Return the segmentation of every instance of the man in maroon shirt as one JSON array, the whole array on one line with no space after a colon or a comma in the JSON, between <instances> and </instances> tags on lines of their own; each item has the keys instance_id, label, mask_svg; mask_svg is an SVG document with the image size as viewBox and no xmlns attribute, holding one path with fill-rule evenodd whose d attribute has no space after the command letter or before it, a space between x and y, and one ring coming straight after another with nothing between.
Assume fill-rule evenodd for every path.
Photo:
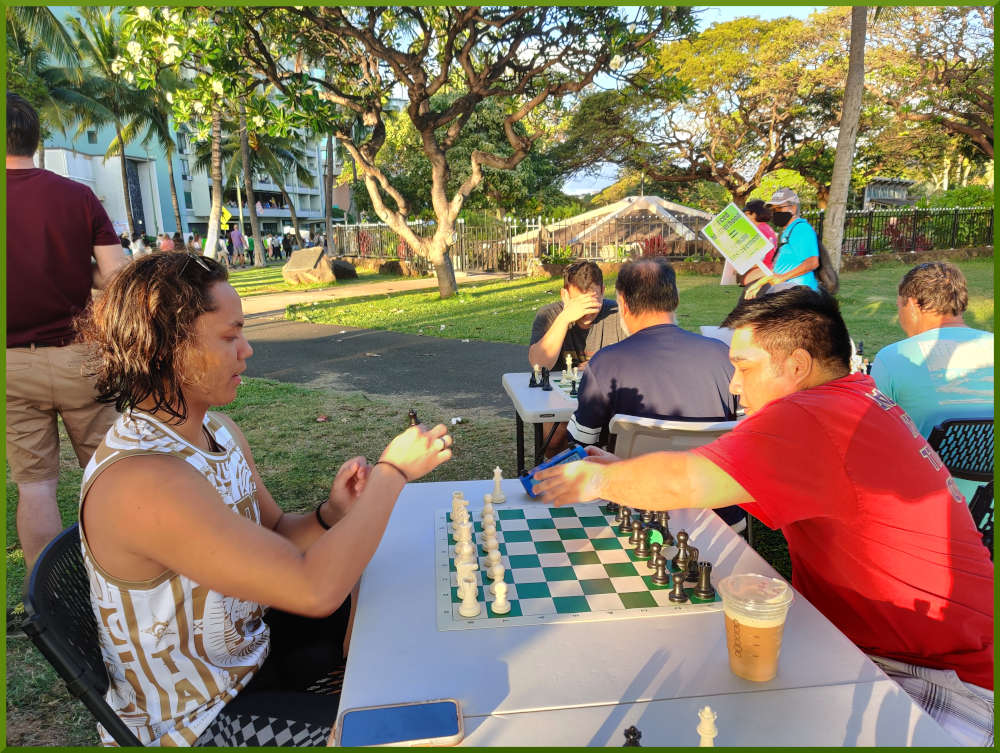
<instances>
[{"instance_id":1,"label":"man in maroon shirt","mask_svg":"<svg viewBox=\"0 0 1000 753\"><path fill-rule=\"evenodd\" d=\"M542 499L557 506L601 498L644 509L713 508L737 504L786 536L793 569L793 586L893 677L946 729L966 744L992 745L993 629L993 567L964 500L948 471L904 411L878 390L869 375L849 373L850 339L834 299L802 286L740 304L722 325L734 330L729 355L735 368L730 390L739 395L748 415L731 433L691 452L655 453L627 460L590 448L588 461L558 466L536 474Z\"/></svg>"},{"instance_id":2,"label":"man in maroon shirt","mask_svg":"<svg viewBox=\"0 0 1000 753\"><path fill-rule=\"evenodd\" d=\"M7 340L6 344L7 454L12 479L18 486L17 529L28 573L44 546L63 529L57 502L59 451L57 416L61 416L82 468L117 415L113 406L97 403L92 380L83 376L82 369L87 352L76 340L72 319L89 304L91 287L100 289L128 259L104 209L89 187L34 166L33 155L38 147L40 126L37 113L22 97L7 93Z\"/></svg>"}]
</instances>

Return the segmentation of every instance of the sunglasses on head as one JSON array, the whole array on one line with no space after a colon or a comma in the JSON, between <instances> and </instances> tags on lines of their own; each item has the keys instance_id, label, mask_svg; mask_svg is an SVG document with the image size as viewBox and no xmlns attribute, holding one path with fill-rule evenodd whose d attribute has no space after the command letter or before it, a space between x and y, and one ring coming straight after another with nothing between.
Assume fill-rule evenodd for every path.
<instances>
[{"instance_id":1,"label":"sunglasses on head","mask_svg":"<svg viewBox=\"0 0 1000 753\"><path fill-rule=\"evenodd\" d=\"M187 258L181 268L178 276L183 276L189 263L194 260L197 265L207 272L212 272L211 268L202 257L189 252L186 253Z\"/></svg>"}]
</instances>

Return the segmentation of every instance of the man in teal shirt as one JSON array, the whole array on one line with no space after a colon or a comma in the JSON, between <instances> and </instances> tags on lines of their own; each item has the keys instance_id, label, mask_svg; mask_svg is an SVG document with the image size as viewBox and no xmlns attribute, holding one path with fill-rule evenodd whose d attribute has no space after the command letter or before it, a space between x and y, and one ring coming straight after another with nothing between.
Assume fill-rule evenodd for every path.
<instances>
[{"instance_id":1,"label":"man in teal shirt","mask_svg":"<svg viewBox=\"0 0 1000 753\"><path fill-rule=\"evenodd\" d=\"M946 262L932 262L919 265L906 273L899 284L897 303L900 327L908 337L879 350L870 372L879 389L901 406L914 421L922 435L927 437L935 426L945 419L992 417L994 409L994 333L967 327L963 316L968 304L967 282L960 268ZM962 491L969 499L977 484L957 480Z\"/></svg>"},{"instance_id":2,"label":"man in teal shirt","mask_svg":"<svg viewBox=\"0 0 1000 753\"><path fill-rule=\"evenodd\" d=\"M762 293L772 293L798 285L806 286L818 292L820 287L814 271L819 267L819 245L816 233L808 222L799 216L800 199L790 188L779 188L767 203L772 210L772 223L781 230L776 253L773 262L773 273L761 278L746 288L744 298L751 299Z\"/></svg>"}]
</instances>

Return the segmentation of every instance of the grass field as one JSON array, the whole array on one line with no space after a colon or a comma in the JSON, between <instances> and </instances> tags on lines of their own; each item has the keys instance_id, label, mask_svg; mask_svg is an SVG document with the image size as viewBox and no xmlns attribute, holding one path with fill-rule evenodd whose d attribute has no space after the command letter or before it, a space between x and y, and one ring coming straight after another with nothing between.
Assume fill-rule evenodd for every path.
<instances>
[{"instance_id":1,"label":"grass field","mask_svg":"<svg viewBox=\"0 0 1000 753\"><path fill-rule=\"evenodd\" d=\"M368 399L359 394L342 394L247 378L237 400L225 409L245 430L266 484L286 511L310 510L327 492L335 468L348 456L360 453L374 460L394 433L399 421L398 406ZM289 313L293 317L352 326L375 327L449 337L481 339L526 344L536 307L557 299L561 280L519 280L464 287L453 299L441 302L435 292L398 294L298 308ZM81 704L72 700L53 670L25 638L7 638L7 745L97 745L94 723ZM901 337L895 318L895 288L905 268L894 266L843 275L840 302L855 341L864 341L867 354ZM485 418L451 427L456 439L455 458L425 479L430 481L487 478L498 461L508 477L512 477L515 453L511 421ZM721 321L736 298L735 288L720 288L714 278L680 276L680 324L689 328ZM969 280L971 302L967 323L982 329L993 330L993 260L960 263ZM7 476L7 613L19 609L24 566L16 534L15 510L16 489ZM76 520L81 473L64 432L61 444L60 508L66 525ZM780 572L790 578L790 567L783 535L755 526L756 549ZM280 281L279 265L262 270L234 271L233 281L248 288ZM432 402L414 406L427 424L447 419L448 414Z\"/></svg>"},{"instance_id":2,"label":"grass field","mask_svg":"<svg viewBox=\"0 0 1000 753\"><path fill-rule=\"evenodd\" d=\"M270 293L329 288L331 283L318 283L299 285L292 285L284 281L281 271L284 261L270 262L265 268L252 267L241 269L230 269L229 281L242 297ZM334 286L355 285L381 281L392 281L402 279L397 276L381 275L373 271L358 270L358 279L339 281Z\"/></svg>"},{"instance_id":3,"label":"grass field","mask_svg":"<svg viewBox=\"0 0 1000 753\"><path fill-rule=\"evenodd\" d=\"M290 318L319 323L380 329L452 338L483 340L527 345L535 312L540 306L559 300L560 280L536 278L463 286L453 298L441 301L436 291L363 297L289 307L286 315ZM899 280L909 265L887 265L873 269L842 274L839 298L842 311L853 339L864 343L866 353L873 355L880 348L903 337L896 320L896 291ZM680 305L677 313L680 326L697 331L698 325L719 324L735 304L739 293L736 287L721 287L715 277L680 275L678 279ZM985 259L959 263L969 281L970 305L965 318L970 326L993 331L993 260ZM612 297L614 281L606 278L606 294Z\"/></svg>"}]
</instances>

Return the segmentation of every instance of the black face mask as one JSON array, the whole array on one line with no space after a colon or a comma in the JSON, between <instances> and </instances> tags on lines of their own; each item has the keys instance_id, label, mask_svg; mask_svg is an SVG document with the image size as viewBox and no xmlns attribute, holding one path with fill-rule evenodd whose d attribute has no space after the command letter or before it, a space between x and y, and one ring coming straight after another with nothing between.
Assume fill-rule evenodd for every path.
<instances>
[{"instance_id":1,"label":"black face mask","mask_svg":"<svg viewBox=\"0 0 1000 753\"><path fill-rule=\"evenodd\" d=\"M791 220L793 215L792 212L782 211L774 211L772 217L772 222L778 227L785 227Z\"/></svg>"}]
</instances>

